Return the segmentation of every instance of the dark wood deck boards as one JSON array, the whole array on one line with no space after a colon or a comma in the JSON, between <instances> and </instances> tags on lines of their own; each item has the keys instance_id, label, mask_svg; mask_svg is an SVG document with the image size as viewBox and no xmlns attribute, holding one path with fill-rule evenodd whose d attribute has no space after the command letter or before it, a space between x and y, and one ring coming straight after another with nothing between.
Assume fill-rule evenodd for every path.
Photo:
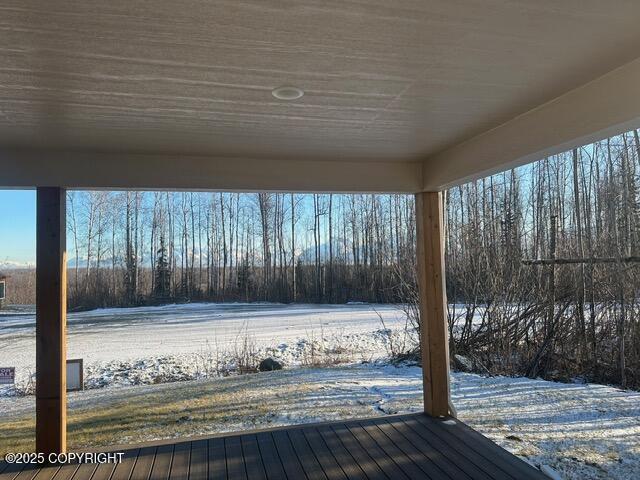
<instances>
[{"instance_id":1,"label":"dark wood deck boards","mask_svg":"<svg viewBox=\"0 0 640 480\"><path fill-rule=\"evenodd\" d=\"M411 414L369 419L306 425L169 443L163 442L128 448L121 464L49 466L45 467L0 464L0 480L47 480L156 480L184 479L197 480L209 479L232 480L358 480L543 480L547 478L540 472L506 451L459 421L434 419L421 414Z\"/></svg>"}]
</instances>

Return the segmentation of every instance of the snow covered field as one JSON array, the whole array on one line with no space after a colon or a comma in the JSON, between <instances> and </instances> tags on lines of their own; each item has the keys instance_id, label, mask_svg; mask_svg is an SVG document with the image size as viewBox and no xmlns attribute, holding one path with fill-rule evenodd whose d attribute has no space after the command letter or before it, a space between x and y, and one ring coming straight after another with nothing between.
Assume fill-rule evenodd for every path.
<instances>
[{"instance_id":1,"label":"snow covered field","mask_svg":"<svg viewBox=\"0 0 640 480\"><path fill-rule=\"evenodd\" d=\"M395 332L396 342L411 341L404 338L405 318L403 312L394 306L361 304L344 305L221 304L200 303L120 309L102 309L68 315L68 337L67 358L84 358L86 384L88 388L116 385L150 384L207 377L214 371L233 369L238 356L249 355L259 358L274 356L290 366L316 363L313 357L320 351L335 352L335 360L356 362L375 359L388 355L390 332L384 329L380 317L384 319L385 327ZM35 316L32 311L0 311L0 366L15 366L18 386L25 386L35 370ZM13 393L9 387L0 387L0 396Z\"/></svg>"}]
</instances>

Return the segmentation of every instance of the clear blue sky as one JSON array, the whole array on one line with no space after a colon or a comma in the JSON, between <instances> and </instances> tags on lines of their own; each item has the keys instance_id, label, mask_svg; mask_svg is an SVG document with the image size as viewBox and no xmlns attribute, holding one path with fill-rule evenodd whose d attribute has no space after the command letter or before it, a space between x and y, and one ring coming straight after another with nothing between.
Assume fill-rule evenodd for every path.
<instances>
[{"instance_id":1,"label":"clear blue sky","mask_svg":"<svg viewBox=\"0 0 640 480\"><path fill-rule=\"evenodd\" d=\"M0 190L0 265L6 262L16 262L20 264L35 264L35 229L36 195L35 190Z\"/></svg>"}]
</instances>

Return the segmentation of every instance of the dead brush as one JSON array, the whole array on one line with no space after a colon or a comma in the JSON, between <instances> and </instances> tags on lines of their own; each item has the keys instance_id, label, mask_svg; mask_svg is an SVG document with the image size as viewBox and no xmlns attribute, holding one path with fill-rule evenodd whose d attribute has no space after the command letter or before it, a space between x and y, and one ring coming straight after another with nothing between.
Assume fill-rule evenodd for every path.
<instances>
[{"instance_id":1,"label":"dead brush","mask_svg":"<svg viewBox=\"0 0 640 480\"><path fill-rule=\"evenodd\" d=\"M248 323L245 321L236 338L234 344L234 351L232 363L234 363L239 374L257 373L259 371L258 366L259 362L258 360L257 349L255 340L248 330Z\"/></svg>"},{"instance_id":2,"label":"dead brush","mask_svg":"<svg viewBox=\"0 0 640 480\"><path fill-rule=\"evenodd\" d=\"M208 340L206 340L205 344L195 356L196 358L196 376L203 378L209 378L215 376L221 376L220 359L220 351L216 340L215 348L213 348Z\"/></svg>"},{"instance_id":3,"label":"dead brush","mask_svg":"<svg viewBox=\"0 0 640 480\"><path fill-rule=\"evenodd\" d=\"M385 343L385 348L392 363L399 363L412 360L418 360L419 356L419 348L417 338L418 333L415 327L409 310L404 308L402 309L405 314L405 322L401 332L399 338L396 337L391 329L387 327L384 317L374 307L374 310L381 323L383 331L387 336L387 343Z\"/></svg>"},{"instance_id":4,"label":"dead brush","mask_svg":"<svg viewBox=\"0 0 640 480\"><path fill-rule=\"evenodd\" d=\"M35 375L31 369L29 369L28 374L24 380L15 383L14 390L16 396L26 396L35 395L36 386L35 383Z\"/></svg>"},{"instance_id":5,"label":"dead brush","mask_svg":"<svg viewBox=\"0 0 640 480\"><path fill-rule=\"evenodd\" d=\"M353 360L350 350L343 346L337 345L330 348L326 343L324 331L321 325L319 338L316 339L315 329L306 332L309 340L304 343L301 356L301 362L303 366L313 368L319 368L328 367L349 362Z\"/></svg>"}]
</instances>

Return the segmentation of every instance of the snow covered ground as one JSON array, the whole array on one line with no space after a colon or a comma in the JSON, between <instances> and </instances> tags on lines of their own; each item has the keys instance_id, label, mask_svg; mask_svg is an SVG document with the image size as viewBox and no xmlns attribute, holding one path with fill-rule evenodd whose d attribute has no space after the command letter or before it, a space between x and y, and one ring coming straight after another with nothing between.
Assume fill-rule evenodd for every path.
<instances>
[{"instance_id":1,"label":"snow covered ground","mask_svg":"<svg viewBox=\"0 0 640 480\"><path fill-rule=\"evenodd\" d=\"M132 443L160 438L175 437L349 418L420 411L422 407L421 369L409 366L397 367L375 363L315 369L300 368L282 371L160 385L102 389L69 394L70 443L76 447L107 443ZM452 373L452 397L460 419L536 467L550 466L567 480L609 479L632 480L640 477L640 394L600 385L568 384L518 378L478 376L474 374ZM14 398L0 398L0 408L8 425L33 413L34 405L33 396ZM0 441L0 451L19 447L6 441L12 434L6 429L6 438ZM112 418L127 418L117 432L112 432Z\"/></svg>"},{"instance_id":2,"label":"snow covered ground","mask_svg":"<svg viewBox=\"0 0 640 480\"><path fill-rule=\"evenodd\" d=\"M319 352L334 352L326 360L354 362L379 358L389 354L390 340L397 344L413 341L404 334L405 316L396 306L362 304L338 305L227 304L196 303L190 304L118 309L102 309L68 315L68 335L67 358L83 358L87 388L115 385L151 384L208 377L216 372L232 370L239 356L249 356L258 359L273 355L289 366L314 364L320 361ZM0 311L0 366L16 366L17 385L24 388L35 371L35 316L32 311ZM14 393L12 388L0 386L0 396Z\"/></svg>"},{"instance_id":3,"label":"snow covered ground","mask_svg":"<svg viewBox=\"0 0 640 480\"><path fill-rule=\"evenodd\" d=\"M458 410L459 418L507 449L536 465L550 465L566 479L640 479L640 393L624 391L612 387L593 384L568 384L523 378L485 377L471 374L453 373L453 403Z\"/></svg>"},{"instance_id":4,"label":"snow covered ground","mask_svg":"<svg viewBox=\"0 0 640 480\"><path fill-rule=\"evenodd\" d=\"M391 350L416 341L404 335L405 318L402 312L394 306L365 305L190 304L126 309L106 309L69 315L68 358L84 358L88 386L95 389L69 394L70 441L75 447L114 443L132 443L172 436L185 436L344 418L410 412L422 410L421 373L418 367L384 365L384 360ZM567 479L640 479L640 394L600 385L564 384L537 380L452 373L452 395L460 419L536 466L549 465ZM35 339L34 316L32 311L0 312L0 366L17 366L18 382L24 384L35 366ZM30 448L34 407L34 396L7 397L13 390L7 387L0 391L2 417L0 451ZM256 359L274 355L291 368L278 372L216 378L218 373L233 369L238 358L249 355ZM112 431L113 421L126 415L128 421L116 432Z\"/></svg>"}]
</instances>

